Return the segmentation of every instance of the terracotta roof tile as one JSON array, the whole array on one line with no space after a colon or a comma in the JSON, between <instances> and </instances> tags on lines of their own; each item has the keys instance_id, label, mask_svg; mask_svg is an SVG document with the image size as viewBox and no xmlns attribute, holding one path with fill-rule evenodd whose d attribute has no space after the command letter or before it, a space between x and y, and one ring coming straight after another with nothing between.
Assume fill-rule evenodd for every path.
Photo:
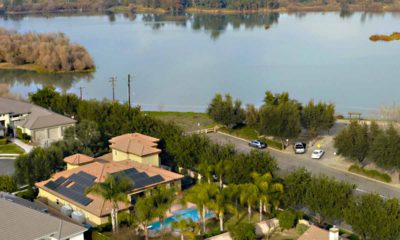
<instances>
[{"instance_id":1,"label":"terracotta roof tile","mask_svg":"<svg viewBox=\"0 0 400 240\"><path fill-rule=\"evenodd\" d=\"M109 142L111 143L110 148L118 150L126 153L130 153L139 156L144 156L153 154L157 154L161 152L161 150L157 148L157 142L159 142L159 139L148 136L138 133L130 133L126 134L112 138Z\"/></svg>"},{"instance_id":2,"label":"terracotta roof tile","mask_svg":"<svg viewBox=\"0 0 400 240\"><path fill-rule=\"evenodd\" d=\"M75 154L64 158L64 162L65 162L72 165L79 165L92 162L94 161L94 158L91 157L83 154Z\"/></svg>"},{"instance_id":3,"label":"terracotta roof tile","mask_svg":"<svg viewBox=\"0 0 400 240\"><path fill-rule=\"evenodd\" d=\"M307 231L297 239L300 240L329 240L329 232L326 230L320 228L313 225L311 225Z\"/></svg>"}]
</instances>

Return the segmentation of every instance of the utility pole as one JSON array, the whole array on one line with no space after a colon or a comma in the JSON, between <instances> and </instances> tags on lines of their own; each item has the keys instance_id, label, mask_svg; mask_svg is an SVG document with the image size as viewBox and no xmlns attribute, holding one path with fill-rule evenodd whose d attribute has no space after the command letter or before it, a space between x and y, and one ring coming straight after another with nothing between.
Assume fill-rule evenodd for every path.
<instances>
[{"instance_id":1,"label":"utility pole","mask_svg":"<svg viewBox=\"0 0 400 240\"><path fill-rule=\"evenodd\" d=\"M109 82L111 82L112 86L112 97L114 103L115 101L115 87L116 77L114 76L112 77L111 77Z\"/></svg>"},{"instance_id":2,"label":"utility pole","mask_svg":"<svg viewBox=\"0 0 400 240\"><path fill-rule=\"evenodd\" d=\"M80 100L82 100L83 96L83 91L84 87L79 87L80 93Z\"/></svg>"},{"instance_id":3,"label":"utility pole","mask_svg":"<svg viewBox=\"0 0 400 240\"><path fill-rule=\"evenodd\" d=\"M128 106L130 110L131 108L131 76L132 75L128 74Z\"/></svg>"}]
</instances>

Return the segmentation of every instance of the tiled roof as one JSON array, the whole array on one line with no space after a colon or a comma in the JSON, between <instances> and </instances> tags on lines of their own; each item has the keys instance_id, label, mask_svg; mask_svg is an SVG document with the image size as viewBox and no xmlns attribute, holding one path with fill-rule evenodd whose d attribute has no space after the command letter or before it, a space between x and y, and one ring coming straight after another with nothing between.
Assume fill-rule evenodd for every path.
<instances>
[{"instance_id":1,"label":"tiled roof","mask_svg":"<svg viewBox=\"0 0 400 240\"><path fill-rule=\"evenodd\" d=\"M68 163L72 165L79 165L92 162L94 161L94 158L91 157L83 154L76 154L69 156L65 158L64 157L64 162Z\"/></svg>"},{"instance_id":2,"label":"tiled roof","mask_svg":"<svg viewBox=\"0 0 400 240\"><path fill-rule=\"evenodd\" d=\"M0 239L15 240L29 240L40 239L51 236L58 239L60 226L61 226L61 236L60 240L66 240L83 233L86 229L78 225L67 222L47 214L23 206L5 199L0 199Z\"/></svg>"},{"instance_id":3,"label":"tiled roof","mask_svg":"<svg viewBox=\"0 0 400 240\"><path fill-rule=\"evenodd\" d=\"M138 173L146 174L146 176L151 177L159 175L161 180L154 184L150 184L132 189L131 193L155 186L160 184L182 179L182 175L163 169L156 167L146 165L129 160L125 160L123 161L112 162L103 161L105 162L97 161L72 169L56 173L48 180L42 182L36 183L37 187L45 190L60 198L72 203L77 206L97 216L107 216L111 211L111 204L100 196L95 194L89 194L85 196L92 200L89 204L83 205L67 197L59 192L53 190L46 186L45 186L49 181L56 182L59 178L61 183L68 180L71 175L83 172L92 176L95 177L95 182L104 182L108 174L116 174L121 173L129 169ZM120 201L119 206L120 211L129 207ZM68 188L73 187L73 183L72 186L68 186Z\"/></svg>"},{"instance_id":4,"label":"tiled roof","mask_svg":"<svg viewBox=\"0 0 400 240\"><path fill-rule=\"evenodd\" d=\"M313 225L311 225L307 231L297 239L300 240L329 240L329 232L326 230L320 228Z\"/></svg>"},{"instance_id":5,"label":"tiled roof","mask_svg":"<svg viewBox=\"0 0 400 240\"><path fill-rule=\"evenodd\" d=\"M126 134L112 138L109 142L111 143L110 148L118 150L127 153L133 154L139 156L144 156L148 155L157 154L161 152L161 150L157 148L157 142L159 142L159 139L148 136L138 133L130 133Z\"/></svg>"}]
</instances>

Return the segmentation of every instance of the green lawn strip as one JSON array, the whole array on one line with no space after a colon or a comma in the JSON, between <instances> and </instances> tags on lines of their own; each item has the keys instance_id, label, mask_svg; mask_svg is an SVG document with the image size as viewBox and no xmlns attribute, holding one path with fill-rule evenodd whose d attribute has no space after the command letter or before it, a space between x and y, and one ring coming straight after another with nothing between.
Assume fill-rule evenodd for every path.
<instances>
[{"instance_id":1,"label":"green lawn strip","mask_svg":"<svg viewBox=\"0 0 400 240\"><path fill-rule=\"evenodd\" d=\"M172 122L176 124L181 127L185 131L195 131L200 129L211 128L217 124L205 113L187 112L176 112L154 111L144 111L145 114L161 120L167 122Z\"/></svg>"},{"instance_id":2,"label":"green lawn strip","mask_svg":"<svg viewBox=\"0 0 400 240\"><path fill-rule=\"evenodd\" d=\"M5 145L0 145L0 153L3 154L21 154L25 153L24 150L15 144L14 143L10 143Z\"/></svg>"},{"instance_id":3,"label":"green lawn strip","mask_svg":"<svg viewBox=\"0 0 400 240\"><path fill-rule=\"evenodd\" d=\"M376 170L370 170L359 167L361 166L355 165L351 165L348 170L348 171L363 175L368 177L373 178L377 180L389 183L391 182L391 178L388 174L380 172Z\"/></svg>"}]
</instances>

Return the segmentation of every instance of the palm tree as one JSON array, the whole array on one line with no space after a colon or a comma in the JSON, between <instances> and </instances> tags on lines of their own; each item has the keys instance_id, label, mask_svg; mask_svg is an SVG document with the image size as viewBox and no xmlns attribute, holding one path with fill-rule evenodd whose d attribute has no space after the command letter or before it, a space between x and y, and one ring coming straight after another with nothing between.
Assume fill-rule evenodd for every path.
<instances>
[{"instance_id":1,"label":"palm tree","mask_svg":"<svg viewBox=\"0 0 400 240\"><path fill-rule=\"evenodd\" d=\"M226 173L231 169L232 165L232 161L227 159L226 159L219 161L215 166L215 172L217 175L219 179L219 186L222 190L223 186L223 179Z\"/></svg>"},{"instance_id":2,"label":"palm tree","mask_svg":"<svg viewBox=\"0 0 400 240\"><path fill-rule=\"evenodd\" d=\"M144 231L145 239L148 240L148 225L153 219L157 217L157 215L155 211L154 210L154 201L153 197L149 194L146 194L146 195L137 199L134 210L138 221L141 223Z\"/></svg>"},{"instance_id":3,"label":"palm tree","mask_svg":"<svg viewBox=\"0 0 400 240\"><path fill-rule=\"evenodd\" d=\"M132 188L133 184L132 180L128 178L118 178L113 175L109 174L105 180L105 181L101 183L97 183L85 190L86 194L92 193L99 195L104 198L105 201L109 201L111 204L111 215L113 233L118 231L118 202L122 202L128 205L129 201L127 194L128 191Z\"/></svg>"},{"instance_id":4,"label":"palm tree","mask_svg":"<svg viewBox=\"0 0 400 240\"><path fill-rule=\"evenodd\" d=\"M240 202L243 205L247 205L249 218L249 222L251 222L251 219L252 207L258 199L259 194L258 189L256 185L249 183L245 183L247 184L241 184L240 187L241 191L239 196Z\"/></svg>"},{"instance_id":5,"label":"palm tree","mask_svg":"<svg viewBox=\"0 0 400 240\"><path fill-rule=\"evenodd\" d=\"M199 225L202 225L202 233L206 232L206 207L214 196L215 196L218 191L218 187L214 184L200 183L201 184L197 184L187 191L187 192L183 200L189 202L194 203L197 207L199 219Z\"/></svg>"},{"instance_id":6,"label":"palm tree","mask_svg":"<svg viewBox=\"0 0 400 240\"><path fill-rule=\"evenodd\" d=\"M175 198L174 197L175 189L173 188L168 188L164 185L151 190L151 194L153 198L153 208L156 215L158 216L160 224L161 238L162 240L163 232L163 225L166 214L166 212L170 209L173 202Z\"/></svg>"},{"instance_id":7,"label":"palm tree","mask_svg":"<svg viewBox=\"0 0 400 240\"><path fill-rule=\"evenodd\" d=\"M203 180L204 177L210 185L211 181L211 180L214 168L212 167L214 166L206 162L205 162L198 164L198 171L200 174Z\"/></svg>"},{"instance_id":8,"label":"palm tree","mask_svg":"<svg viewBox=\"0 0 400 240\"><path fill-rule=\"evenodd\" d=\"M191 219L185 219L183 218L178 221L172 222L171 225L172 227L180 230L180 234L181 240L184 240L185 236L185 235L189 237L189 239L195 239L195 232L198 232L198 225Z\"/></svg>"},{"instance_id":9,"label":"palm tree","mask_svg":"<svg viewBox=\"0 0 400 240\"><path fill-rule=\"evenodd\" d=\"M229 187L225 187L227 188L220 189L216 196L212 200L209 204L210 208L216 212L218 216L220 224L220 232L224 231L224 216L226 212L229 212L233 214L237 214L237 210L233 204L232 203L232 199L230 196L231 189Z\"/></svg>"}]
</instances>

